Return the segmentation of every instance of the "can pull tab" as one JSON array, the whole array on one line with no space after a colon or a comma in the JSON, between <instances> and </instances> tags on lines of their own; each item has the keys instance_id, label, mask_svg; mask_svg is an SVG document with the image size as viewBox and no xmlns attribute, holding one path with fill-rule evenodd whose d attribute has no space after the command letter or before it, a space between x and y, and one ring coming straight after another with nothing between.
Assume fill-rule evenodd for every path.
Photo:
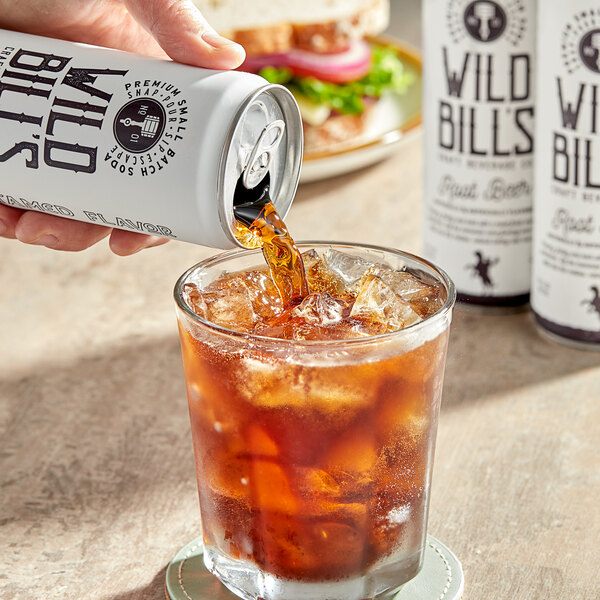
<instances>
[{"instance_id":1,"label":"can pull tab","mask_svg":"<svg viewBox=\"0 0 600 600\"><path fill-rule=\"evenodd\" d=\"M252 150L248 161L243 173L243 185L248 189L254 188L261 181L268 170L271 161L272 155L277 149L282 140L285 128L285 124L283 120L275 120L265 126Z\"/></svg>"}]
</instances>

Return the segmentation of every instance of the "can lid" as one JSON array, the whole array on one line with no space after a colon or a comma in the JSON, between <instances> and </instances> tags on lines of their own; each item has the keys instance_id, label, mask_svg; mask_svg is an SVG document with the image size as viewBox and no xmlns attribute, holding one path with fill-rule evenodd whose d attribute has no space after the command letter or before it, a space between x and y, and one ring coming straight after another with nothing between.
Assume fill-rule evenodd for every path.
<instances>
[{"instance_id":1,"label":"can lid","mask_svg":"<svg viewBox=\"0 0 600 600\"><path fill-rule=\"evenodd\" d=\"M238 180L242 178L243 185L249 189L256 187L269 173L270 183L270 198L278 213L285 218L295 195L301 171L303 144L302 122L298 106L291 92L282 85L266 84L246 99L233 122L221 158L218 183L219 217L224 231L235 245L241 246L234 233L234 215L233 210L234 194Z\"/></svg>"}]
</instances>

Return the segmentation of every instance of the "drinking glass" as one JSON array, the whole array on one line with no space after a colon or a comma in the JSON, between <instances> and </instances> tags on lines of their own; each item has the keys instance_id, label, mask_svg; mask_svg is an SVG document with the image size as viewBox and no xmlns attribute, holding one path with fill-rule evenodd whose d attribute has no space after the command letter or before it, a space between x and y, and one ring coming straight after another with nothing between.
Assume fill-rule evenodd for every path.
<instances>
[{"instance_id":1,"label":"drinking glass","mask_svg":"<svg viewBox=\"0 0 600 600\"><path fill-rule=\"evenodd\" d=\"M439 290L443 299L436 313L405 329L371 337L342 340L303 341L270 338L226 329L196 315L186 300L183 287L191 281L202 288L223 274L265 267L260 251L236 250L206 260L188 270L177 282L175 291L197 473L206 567L240 598L272 600L356 600L390 596L420 571L424 551L430 484L449 328L455 297L454 286L445 273L433 265L408 253L373 246L321 243L298 244L302 251L335 249L354 258L409 271Z\"/></svg>"}]
</instances>

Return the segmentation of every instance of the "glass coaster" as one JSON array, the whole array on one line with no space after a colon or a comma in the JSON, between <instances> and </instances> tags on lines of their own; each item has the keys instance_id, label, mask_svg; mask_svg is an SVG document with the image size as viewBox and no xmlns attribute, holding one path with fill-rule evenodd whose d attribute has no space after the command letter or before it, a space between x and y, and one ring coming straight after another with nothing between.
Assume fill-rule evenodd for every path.
<instances>
[{"instance_id":1,"label":"glass coaster","mask_svg":"<svg viewBox=\"0 0 600 600\"><path fill-rule=\"evenodd\" d=\"M442 543L428 535L423 567L417 576L405 584L393 600L460 600L463 591L464 579L461 564L455 555ZM202 538L197 538L179 551L167 568L165 587L167 600L239 600L239 598L222 585L204 566Z\"/></svg>"}]
</instances>

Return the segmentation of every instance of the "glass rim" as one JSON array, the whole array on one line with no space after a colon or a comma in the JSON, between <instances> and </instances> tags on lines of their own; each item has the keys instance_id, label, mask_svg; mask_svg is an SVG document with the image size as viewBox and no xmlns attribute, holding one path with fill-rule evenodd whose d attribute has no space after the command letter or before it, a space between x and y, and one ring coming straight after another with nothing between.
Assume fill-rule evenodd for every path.
<instances>
[{"instance_id":1,"label":"glass rim","mask_svg":"<svg viewBox=\"0 0 600 600\"><path fill-rule=\"evenodd\" d=\"M456 289L454 283L444 270L427 260L411 253L392 248L363 243L314 240L303 240L295 243L300 250L318 247L341 247L349 249L364 249L391 254L417 262L432 269L446 288L448 295L443 305L432 315L413 325L394 331L376 335L357 338L328 340L299 340L270 337L251 333L236 331L209 321L196 314L185 301L183 297L183 286L194 271L210 268L238 257L262 254L261 249L248 249L238 248L216 254L197 263L186 270L177 280L173 293L175 301L179 309L196 323L217 333L244 340L270 344L285 345L289 344L298 347L315 348L338 347L348 345L354 346L374 343L410 335L444 319L452 310L456 301Z\"/></svg>"}]
</instances>

